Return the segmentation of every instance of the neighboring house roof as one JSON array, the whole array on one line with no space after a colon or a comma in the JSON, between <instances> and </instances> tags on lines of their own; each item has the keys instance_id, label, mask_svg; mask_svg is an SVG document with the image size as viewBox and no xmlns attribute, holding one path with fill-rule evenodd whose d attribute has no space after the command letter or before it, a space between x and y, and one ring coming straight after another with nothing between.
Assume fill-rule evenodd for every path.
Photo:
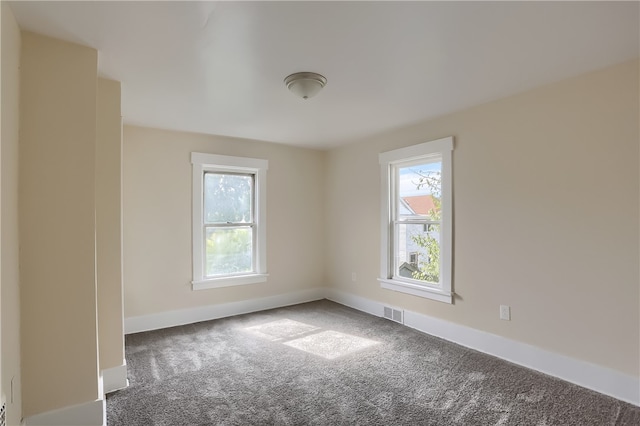
<instances>
[{"instance_id":1,"label":"neighboring house roof","mask_svg":"<svg viewBox=\"0 0 640 426\"><path fill-rule=\"evenodd\" d=\"M414 272L418 272L420 270L416 267L417 266L407 262L404 262L400 265L399 270L399 275L405 277L409 278L413 278L413 274Z\"/></svg>"},{"instance_id":2,"label":"neighboring house roof","mask_svg":"<svg viewBox=\"0 0 640 426\"><path fill-rule=\"evenodd\" d=\"M414 213L420 215L426 215L432 210L436 209L432 195L421 195L419 196L411 196L403 197L402 199L408 208Z\"/></svg>"}]
</instances>

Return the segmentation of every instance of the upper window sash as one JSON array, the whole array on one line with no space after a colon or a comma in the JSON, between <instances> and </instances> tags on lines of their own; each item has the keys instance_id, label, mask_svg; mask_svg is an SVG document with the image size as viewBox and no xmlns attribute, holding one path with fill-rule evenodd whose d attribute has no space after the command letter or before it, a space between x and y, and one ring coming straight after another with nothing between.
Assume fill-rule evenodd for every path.
<instances>
[{"instance_id":1,"label":"upper window sash","mask_svg":"<svg viewBox=\"0 0 640 426\"><path fill-rule=\"evenodd\" d=\"M203 207L206 208L205 195L204 191L206 187L206 175L225 175L249 177L250 178L249 185L250 197L251 195L249 210L248 208L249 216L249 220L239 222L233 221L212 221L206 220L203 215L203 224L206 226L214 225L215 226L222 226L226 225L233 226L246 225L250 224L255 225L255 193L256 189L255 184L256 178L256 174L252 172L248 173L228 172L223 172L217 169L210 170L205 168L202 174L202 187Z\"/></svg>"}]
</instances>

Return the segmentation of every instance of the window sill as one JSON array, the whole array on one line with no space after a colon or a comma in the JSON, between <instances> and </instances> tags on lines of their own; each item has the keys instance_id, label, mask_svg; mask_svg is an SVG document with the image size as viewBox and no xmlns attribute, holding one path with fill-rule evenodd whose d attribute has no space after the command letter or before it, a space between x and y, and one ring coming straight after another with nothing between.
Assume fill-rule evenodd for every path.
<instances>
[{"instance_id":1,"label":"window sill","mask_svg":"<svg viewBox=\"0 0 640 426\"><path fill-rule=\"evenodd\" d=\"M202 280L198 281L192 281L192 290L200 290L233 286L253 284L267 281L268 274L252 274L250 275L243 275Z\"/></svg>"},{"instance_id":2,"label":"window sill","mask_svg":"<svg viewBox=\"0 0 640 426\"><path fill-rule=\"evenodd\" d=\"M381 284L381 287L390 290L413 295L446 303L451 304L453 300L453 293L439 289L396 280L379 278L378 280Z\"/></svg>"}]
</instances>

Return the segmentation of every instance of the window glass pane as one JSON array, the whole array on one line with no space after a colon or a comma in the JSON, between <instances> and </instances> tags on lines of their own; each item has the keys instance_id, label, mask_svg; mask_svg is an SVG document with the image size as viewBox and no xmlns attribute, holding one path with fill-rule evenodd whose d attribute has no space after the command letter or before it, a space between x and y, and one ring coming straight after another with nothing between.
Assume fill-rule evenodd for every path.
<instances>
[{"instance_id":1,"label":"window glass pane","mask_svg":"<svg viewBox=\"0 0 640 426\"><path fill-rule=\"evenodd\" d=\"M252 259L253 231L252 227L227 227L223 228L207 227L205 233L205 248L206 276L210 276L244 273L253 271Z\"/></svg>"},{"instance_id":2,"label":"window glass pane","mask_svg":"<svg viewBox=\"0 0 640 426\"><path fill-rule=\"evenodd\" d=\"M252 222L252 198L253 176L250 175L206 172L204 176L204 219L205 223L248 223Z\"/></svg>"},{"instance_id":3,"label":"window glass pane","mask_svg":"<svg viewBox=\"0 0 640 426\"><path fill-rule=\"evenodd\" d=\"M440 267L440 239L439 224L409 224L397 223L395 232L396 242L395 275L399 276L434 283L439 283Z\"/></svg>"},{"instance_id":4,"label":"window glass pane","mask_svg":"<svg viewBox=\"0 0 640 426\"><path fill-rule=\"evenodd\" d=\"M398 191L397 210L398 218L419 216L433 220L440 220L441 200L441 170L442 164L440 158L434 158L432 162L427 160L415 165L398 167L397 172Z\"/></svg>"}]
</instances>

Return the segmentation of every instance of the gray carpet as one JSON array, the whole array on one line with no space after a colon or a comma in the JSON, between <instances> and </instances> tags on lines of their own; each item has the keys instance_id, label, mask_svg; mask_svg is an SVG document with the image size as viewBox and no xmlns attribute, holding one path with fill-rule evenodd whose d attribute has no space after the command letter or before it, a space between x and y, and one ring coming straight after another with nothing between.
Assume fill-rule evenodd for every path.
<instances>
[{"instance_id":1,"label":"gray carpet","mask_svg":"<svg viewBox=\"0 0 640 426\"><path fill-rule=\"evenodd\" d=\"M107 426L162 425L486 425L640 425L640 408L542 374L416 331L384 319L371 316L329 301L321 301L284 308L126 336L126 355L130 384L129 388L107 395Z\"/></svg>"}]
</instances>

